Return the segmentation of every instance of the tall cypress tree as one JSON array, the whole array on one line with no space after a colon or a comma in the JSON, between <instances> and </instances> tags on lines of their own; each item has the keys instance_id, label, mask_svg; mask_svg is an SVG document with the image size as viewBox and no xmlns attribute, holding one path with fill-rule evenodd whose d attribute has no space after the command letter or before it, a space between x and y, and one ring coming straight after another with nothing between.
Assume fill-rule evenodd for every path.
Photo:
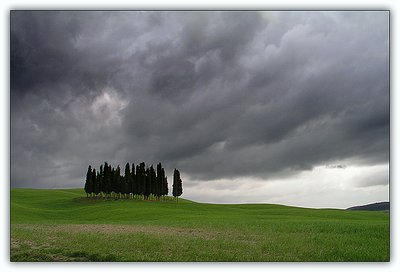
<instances>
[{"instance_id":1,"label":"tall cypress tree","mask_svg":"<svg viewBox=\"0 0 400 272\"><path fill-rule=\"evenodd\" d=\"M135 190L137 195L140 195L141 194L140 183L140 165L136 165L135 182Z\"/></svg>"},{"instance_id":2,"label":"tall cypress tree","mask_svg":"<svg viewBox=\"0 0 400 272\"><path fill-rule=\"evenodd\" d=\"M97 176L98 180L99 188L99 192L101 195L104 191L104 187L103 189L104 186L103 181L104 180L103 165L100 166L100 171L98 177Z\"/></svg>"},{"instance_id":3,"label":"tall cypress tree","mask_svg":"<svg viewBox=\"0 0 400 272\"><path fill-rule=\"evenodd\" d=\"M116 172L114 168L115 167L111 167L111 192L113 197L115 197L117 189L115 188L117 188L116 183L116 177L115 172Z\"/></svg>"},{"instance_id":4,"label":"tall cypress tree","mask_svg":"<svg viewBox=\"0 0 400 272\"><path fill-rule=\"evenodd\" d=\"M105 162L104 167L104 192L108 197L111 192L111 176L110 167L107 162Z\"/></svg>"},{"instance_id":5,"label":"tall cypress tree","mask_svg":"<svg viewBox=\"0 0 400 272\"><path fill-rule=\"evenodd\" d=\"M162 194L163 196L167 196L168 194L168 185L167 176L165 175L165 171L163 167L162 169L162 175L163 179Z\"/></svg>"},{"instance_id":6,"label":"tall cypress tree","mask_svg":"<svg viewBox=\"0 0 400 272\"><path fill-rule=\"evenodd\" d=\"M110 198L111 197L112 187L112 172L111 165L107 165L107 194Z\"/></svg>"},{"instance_id":7,"label":"tall cypress tree","mask_svg":"<svg viewBox=\"0 0 400 272\"><path fill-rule=\"evenodd\" d=\"M85 184L84 189L87 195L87 198L93 191L93 187L92 172L91 165L89 165L88 170L86 176L86 180Z\"/></svg>"},{"instance_id":8,"label":"tall cypress tree","mask_svg":"<svg viewBox=\"0 0 400 272\"><path fill-rule=\"evenodd\" d=\"M99 192L99 186L98 182L99 182L97 178L96 171L97 170L93 169L92 174L93 190L94 195L98 196Z\"/></svg>"},{"instance_id":9,"label":"tall cypress tree","mask_svg":"<svg viewBox=\"0 0 400 272\"><path fill-rule=\"evenodd\" d=\"M145 180L146 176L145 169L145 164L146 163L142 162L139 167L139 174L138 172L139 178L139 190L138 194L143 195L145 195Z\"/></svg>"},{"instance_id":10,"label":"tall cypress tree","mask_svg":"<svg viewBox=\"0 0 400 272\"><path fill-rule=\"evenodd\" d=\"M131 187L132 189L131 180L131 174L130 167L129 163L126 163L125 170L125 174L124 178L125 182L124 183L125 187L124 188L125 194L129 194L129 196L132 192Z\"/></svg>"},{"instance_id":11,"label":"tall cypress tree","mask_svg":"<svg viewBox=\"0 0 400 272\"><path fill-rule=\"evenodd\" d=\"M121 194L123 194L123 188L124 188L120 172L120 167L118 164L117 167L115 171L115 193L117 193L119 198L121 198Z\"/></svg>"},{"instance_id":12,"label":"tall cypress tree","mask_svg":"<svg viewBox=\"0 0 400 272\"><path fill-rule=\"evenodd\" d=\"M130 187L130 191L132 194L132 199L136 193L137 194L136 184L136 180L135 167L134 163L132 163L131 180Z\"/></svg>"},{"instance_id":13,"label":"tall cypress tree","mask_svg":"<svg viewBox=\"0 0 400 272\"><path fill-rule=\"evenodd\" d=\"M161 162L157 164L157 172L156 176L157 184L157 190L156 194L159 199L162 194L163 190L163 179L164 177L162 175L162 167Z\"/></svg>"},{"instance_id":14,"label":"tall cypress tree","mask_svg":"<svg viewBox=\"0 0 400 272\"><path fill-rule=\"evenodd\" d=\"M115 175L114 167L111 167L111 165L108 167L112 168L110 170L110 181L111 193L113 197L113 193L115 193L115 177L114 173Z\"/></svg>"},{"instance_id":15,"label":"tall cypress tree","mask_svg":"<svg viewBox=\"0 0 400 272\"><path fill-rule=\"evenodd\" d=\"M144 187L144 191L145 199L148 199L148 197L150 194L150 176L149 171L150 173L148 166L145 171L145 179L144 177L145 182Z\"/></svg>"},{"instance_id":16,"label":"tall cypress tree","mask_svg":"<svg viewBox=\"0 0 400 272\"><path fill-rule=\"evenodd\" d=\"M159 194L159 188L157 178L156 171L153 167L152 172L153 188L153 193L156 198L158 198Z\"/></svg>"},{"instance_id":17,"label":"tall cypress tree","mask_svg":"<svg viewBox=\"0 0 400 272\"><path fill-rule=\"evenodd\" d=\"M175 169L174 171L173 186L173 196L177 198L178 197L183 194L182 181L180 177L180 173L179 170Z\"/></svg>"},{"instance_id":18,"label":"tall cypress tree","mask_svg":"<svg viewBox=\"0 0 400 272\"><path fill-rule=\"evenodd\" d=\"M150 186L149 186L150 188L149 193L153 195L154 197L156 194L156 178L155 171L153 167L153 165L151 165L149 170L150 180Z\"/></svg>"}]
</instances>

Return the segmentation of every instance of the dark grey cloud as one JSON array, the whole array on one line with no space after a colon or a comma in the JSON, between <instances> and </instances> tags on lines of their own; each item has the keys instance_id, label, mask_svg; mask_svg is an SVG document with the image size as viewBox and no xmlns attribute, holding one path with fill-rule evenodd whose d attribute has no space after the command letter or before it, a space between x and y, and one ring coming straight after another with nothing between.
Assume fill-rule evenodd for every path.
<instances>
[{"instance_id":1,"label":"dark grey cloud","mask_svg":"<svg viewBox=\"0 0 400 272\"><path fill-rule=\"evenodd\" d=\"M88 12L12 11L11 16L10 48L11 72L11 186L46 187L79 186L88 164L98 165L104 161L123 164L127 161L156 163L161 160L169 169L177 167L191 180L210 180L223 178L252 177L266 179L289 175L321 165L339 165L341 160L360 165L386 164L389 158L389 12Z\"/></svg>"},{"instance_id":2,"label":"dark grey cloud","mask_svg":"<svg viewBox=\"0 0 400 272\"><path fill-rule=\"evenodd\" d=\"M326 168L333 169L346 169L347 166L344 164L333 164L331 165L326 165Z\"/></svg>"}]
</instances>

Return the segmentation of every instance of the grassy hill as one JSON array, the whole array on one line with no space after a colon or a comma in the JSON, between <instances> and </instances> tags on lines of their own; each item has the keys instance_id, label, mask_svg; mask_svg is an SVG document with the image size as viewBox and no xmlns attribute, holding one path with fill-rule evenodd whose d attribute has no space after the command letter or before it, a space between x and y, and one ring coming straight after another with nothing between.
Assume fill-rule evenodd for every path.
<instances>
[{"instance_id":1,"label":"grassy hill","mask_svg":"<svg viewBox=\"0 0 400 272\"><path fill-rule=\"evenodd\" d=\"M11 261L214 261L389 261L389 214L381 212L355 211L328 209L309 209L267 204L205 204L182 200L177 203L172 201L156 202L133 200L88 201L82 189L45 190L30 189L11 189Z\"/></svg>"}]
</instances>

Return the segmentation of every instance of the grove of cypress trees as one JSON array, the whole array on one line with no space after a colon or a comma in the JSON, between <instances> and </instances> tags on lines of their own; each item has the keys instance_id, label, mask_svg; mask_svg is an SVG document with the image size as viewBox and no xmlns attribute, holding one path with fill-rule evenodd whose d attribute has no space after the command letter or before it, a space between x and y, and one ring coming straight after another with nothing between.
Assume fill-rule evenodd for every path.
<instances>
[{"instance_id":1,"label":"grove of cypress trees","mask_svg":"<svg viewBox=\"0 0 400 272\"><path fill-rule=\"evenodd\" d=\"M124 176L121 175L121 170L119 165L115 168L106 162L100 166L100 171L98 172L89 165L87 173L84 188L88 198L90 196L102 197L125 198L158 199L156 200L164 199L164 196L168 195L168 184L167 177L161 163L158 163L155 169L152 164L149 168L142 161L138 166L133 164L131 169L129 162L125 166ZM175 168L174 172L173 183L173 195L176 199L183 193L182 182L179 171Z\"/></svg>"}]
</instances>

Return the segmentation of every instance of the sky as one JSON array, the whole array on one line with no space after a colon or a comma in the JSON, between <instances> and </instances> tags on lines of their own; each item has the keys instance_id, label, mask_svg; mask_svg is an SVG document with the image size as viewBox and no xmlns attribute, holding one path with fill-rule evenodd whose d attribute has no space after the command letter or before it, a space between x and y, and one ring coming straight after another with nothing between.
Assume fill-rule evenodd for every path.
<instances>
[{"instance_id":1,"label":"sky","mask_svg":"<svg viewBox=\"0 0 400 272\"><path fill-rule=\"evenodd\" d=\"M82 187L89 163L96 169L105 161L123 166L126 162L154 164L162 161L171 182L174 167L180 170L183 182L183 197L197 201L215 203L274 203L299 206L344 208L389 199L389 133L390 129L389 90L389 12L353 12L166 12L12 11L10 18L11 178L11 187L50 188Z\"/></svg>"}]
</instances>

